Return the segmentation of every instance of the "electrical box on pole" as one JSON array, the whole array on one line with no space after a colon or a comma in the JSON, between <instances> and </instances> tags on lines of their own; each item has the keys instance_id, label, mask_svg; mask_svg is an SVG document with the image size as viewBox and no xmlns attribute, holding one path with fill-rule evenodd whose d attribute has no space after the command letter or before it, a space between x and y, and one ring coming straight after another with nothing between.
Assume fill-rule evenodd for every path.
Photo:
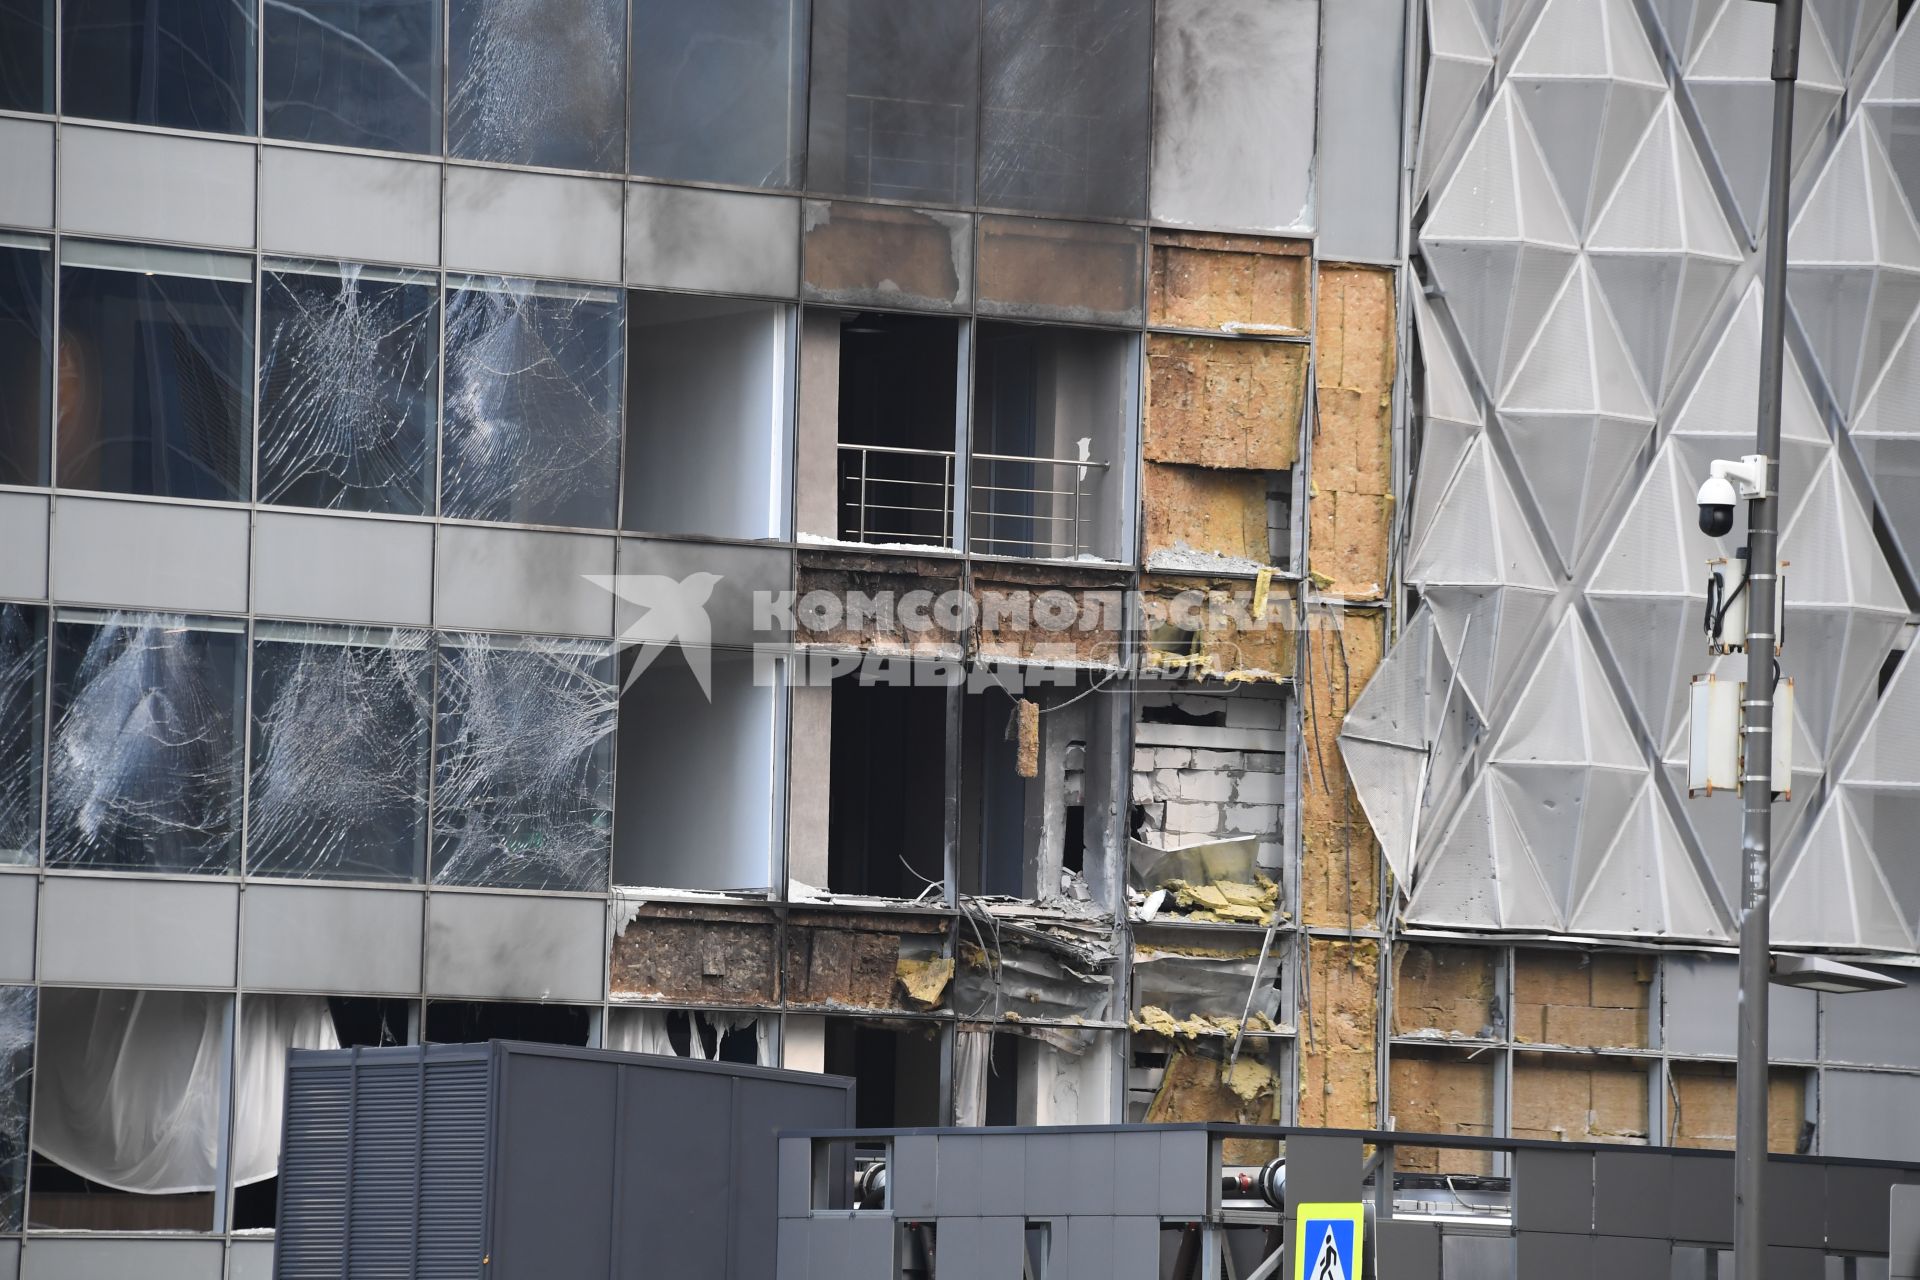
<instances>
[{"instance_id":1,"label":"electrical box on pole","mask_svg":"<svg viewBox=\"0 0 1920 1280\"><path fill-rule=\"evenodd\" d=\"M1746 683L1707 675L1694 677L1690 687L1687 787L1690 799L1718 794L1737 795L1745 769L1747 745L1743 712ZM1775 800L1791 799L1793 681L1783 678L1776 681L1773 696L1775 725L1782 730L1771 735L1770 777Z\"/></svg>"}]
</instances>

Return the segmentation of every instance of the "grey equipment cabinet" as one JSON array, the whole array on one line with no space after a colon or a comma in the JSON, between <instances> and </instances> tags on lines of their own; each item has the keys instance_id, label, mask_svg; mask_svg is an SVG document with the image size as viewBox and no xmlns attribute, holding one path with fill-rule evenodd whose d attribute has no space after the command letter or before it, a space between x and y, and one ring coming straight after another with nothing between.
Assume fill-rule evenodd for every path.
<instances>
[{"instance_id":1,"label":"grey equipment cabinet","mask_svg":"<svg viewBox=\"0 0 1920 1280\"><path fill-rule=\"evenodd\" d=\"M658 1277L773 1280L777 1216L777 1130L851 1127L855 1122L853 1081L843 1077L590 1049L495 1041L486 1043L292 1052L289 1056L275 1255L276 1280L538 1280Z\"/></svg>"}]
</instances>

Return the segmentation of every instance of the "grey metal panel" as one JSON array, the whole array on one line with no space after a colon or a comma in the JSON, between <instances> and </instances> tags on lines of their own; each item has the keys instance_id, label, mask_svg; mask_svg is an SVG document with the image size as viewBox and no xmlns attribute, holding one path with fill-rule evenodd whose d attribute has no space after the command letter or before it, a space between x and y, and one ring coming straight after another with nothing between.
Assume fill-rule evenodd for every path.
<instances>
[{"instance_id":1,"label":"grey metal panel","mask_svg":"<svg viewBox=\"0 0 1920 1280\"><path fill-rule=\"evenodd\" d=\"M256 515L252 591L255 611L263 615L421 626L430 623L433 568L433 526L421 523L263 511Z\"/></svg>"},{"instance_id":2,"label":"grey metal panel","mask_svg":"<svg viewBox=\"0 0 1920 1280\"><path fill-rule=\"evenodd\" d=\"M1518 1275L1526 1280L1536 1277L1553 1277L1557 1280L1584 1280L1593 1275L1593 1236L1520 1231L1515 1235L1515 1253Z\"/></svg>"},{"instance_id":3,"label":"grey metal panel","mask_svg":"<svg viewBox=\"0 0 1920 1280\"><path fill-rule=\"evenodd\" d=\"M532 1054L508 1054L501 1056L502 1089L510 1101L502 1109L497 1147L492 1160L494 1217L489 1245L496 1273L502 1276L607 1276L610 1269L615 1206L607 1188L614 1186L616 1138L608 1119L614 1115L619 1066L613 1062Z\"/></svg>"},{"instance_id":4,"label":"grey metal panel","mask_svg":"<svg viewBox=\"0 0 1920 1280\"><path fill-rule=\"evenodd\" d=\"M266 145L262 150L259 181L259 239L262 250L294 256L336 258L358 261L437 264L440 256L440 165L432 162L304 150Z\"/></svg>"},{"instance_id":5,"label":"grey metal panel","mask_svg":"<svg viewBox=\"0 0 1920 1280\"><path fill-rule=\"evenodd\" d=\"M888 1171L889 1207L898 1218L931 1218L937 1211L938 1139L930 1136L904 1137L894 1139Z\"/></svg>"},{"instance_id":6,"label":"grey metal panel","mask_svg":"<svg viewBox=\"0 0 1920 1280\"><path fill-rule=\"evenodd\" d=\"M491 1113L496 1057L428 1054L424 1110L420 1124L419 1145L421 1166L449 1172L420 1184L415 1252L421 1277L470 1277L485 1254L488 1185L483 1174L499 1120Z\"/></svg>"},{"instance_id":7,"label":"grey metal panel","mask_svg":"<svg viewBox=\"0 0 1920 1280\"><path fill-rule=\"evenodd\" d=\"M1671 1223L1669 1212L1673 1175L1673 1158L1665 1154L1620 1150L1595 1153L1594 1230L1603 1235L1667 1237Z\"/></svg>"},{"instance_id":8,"label":"grey metal panel","mask_svg":"<svg viewBox=\"0 0 1920 1280\"><path fill-rule=\"evenodd\" d=\"M894 1275L894 1219L889 1215L861 1214L842 1217L822 1217L784 1220L781 1224L779 1276L786 1280L790 1261L786 1227L805 1228L797 1233L805 1242L796 1246L805 1258L806 1271L802 1274L815 1280L849 1280L853 1277Z\"/></svg>"},{"instance_id":9,"label":"grey metal panel","mask_svg":"<svg viewBox=\"0 0 1920 1280\"><path fill-rule=\"evenodd\" d=\"M1339 4L1322 6L1320 100L1317 121L1316 223L1319 229L1316 257L1390 263L1398 257L1402 71L1405 8L1396 0L1346 0Z\"/></svg>"},{"instance_id":10,"label":"grey metal panel","mask_svg":"<svg viewBox=\"0 0 1920 1280\"><path fill-rule=\"evenodd\" d=\"M223 1245L218 1239L172 1239L150 1235L131 1239L66 1239L42 1236L35 1239L21 1251L20 1280L114 1280L136 1276L143 1280L221 1280Z\"/></svg>"},{"instance_id":11,"label":"grey metal panel","mask_svg":"<svg viewBox=\"0 0 1920 1280\"><path fill-rule=\"evenodd\" d=\"M1449 1232L1442 1235L1442 1273L1446 1280L1509 1280L1515 1276L1515 1241L1509 1236L1468 1235ZM1536 1280L1531 1275L1525 1280Z\"/></svg>"},{"instance_id":12,"label":"grey metal panel","mask_svg":"<svg viewBox=\"0 0 1920 1280\"><path fill-rule=\"evenodd\" d=\"M247 608L248 514L245 510L63 497L54 504L52 522L52 588L55 599L65 602L169 610L243 612Z\"/></svg>"},{"instance_id":13,"label":"grey metal panel","mask_svg":"<svg viewBox=\"0 0 1920 1280\"><path fill-rule=\"evenodd\" d=\"M40 598L46 596L49 499L40 495L20 493L0 493L0 545L8 548L8 554L0 558L0 596L15 598Z\"/></svg>"},{"instance_id":14,"label":"grey metal panel","mask_svg":"<svg viewBox=\"0 0 1920 1280\"><path fill-rule=\"evenodd\" d=\"M782 642L792 638L783 632L755 630L755 594L788 591L792 584L791 554L779 548L679 542L629 537L621 538L616 569L620 575L661 575L681 582L697 572L718 575L704 607L712 645L745 646L760 642ZM635 602L622 598L615 602L614 633L631 638L629 631L641 616Z\"/></svg>"},{"instance_id":15,"label":"grey metal panel","mask_svg":"<svg viewBox=\"0 0 1920 1280\"><path fill-rule=\"evenodd\" d=\"M273 1274L275 1245L272 1240L250 1240L236 1239L230 1244L228 1280L272 1280Z\"/></svg>"},{"instance_id":16,"label":"grey metal panel","mask_svg":"<svg viewBox=\"0 0 1920 1280\"><path fill-rule=\"evenodd\" d=\"M936 1250L938 1273L942 1280L1010 1280L1021 1275L1025 1220L1021 1218L942 1217L937 1221Z\"/></svg>"},{"instance_id":17,"label":"grey metal panel","mask_svg":"<svg viewBox=\"0 0 1920 1280\"><path fill-rule=\"evenodd\" d=\"M1825 1235L1828 1247L1836 1250L1875 1251L1888 1242L1889 1222L1888 1215L1889 1193L1895 1182L1892 1170L1848 1165L1827 1166L1826 1224Z\"/></svg>"},{"instance_id":18,"label":"grey metal panel","mask_svg":"<svg viewBox=\"0 0 1920 1280\"><path fill-rule=\"evenodd\" d=\"M781 1219L778 1225L777 1246L776 1280L810 1280L810 1246L814 1222L807 1218Z\"/></svg>"},{"instance_id":19,"label":"grey metal panel","mask_svg":"<svg viewBox=\"0 0 1920 1280\"><path fill-rule=\"evenodd\" d=\"M485 999L596 1000L602 997L606 956L605 902L591 899L437 891L428 904L427 986L428 994Z\"/></svg>"},{"instance_id":20,"label":"grey metal panel","mask_svg":"<svg viewBox=\"0 0 1920 1280\"><path fill-rule=\"evenodd\" d=\"M1049 1274L1069 1280L1106 1280L1117 1275L1114 1231L1115 1220L1108 1217L1070 1217L1064 1223L1057 1221L1053 1224L1051 1250L1047 1269ZM1158 1258L1153 1258L1156 1274Z\"/></svg>"},{"instance_id":21,"label":"grey metal panel","mask_svg":"<svg viewBox=\"0 0 1920 1280\"><path fill-rule=\"evenodd\" d=\"M986 1206L985 1157L989 1149L1008 1145L1005 1139L992 1143L983 1135L942 1135L937 1140L938 1181L937 1200L939 1213L944 1216L986 1216L989 1212ZM1023 1204L1016 1202L1006 1211L1013 1214L1025 1212Z\"/></svg>"},{"instance_id":22,"label":"grey metal panel","mask_svg":"<svg viewBox=\"0 0 1920 1280\"><path fill-rule=\"evenodd\" d=\"M18 1273L20 1249L20 1241L16 1239L0 1239L0 1280L16 1280Z\"/></svg>"},{"instance_id":23,"label":"grey metal panel","mask_svg":"<svg viewBox=\"0 0 1920 1280\"><path fill-rule=\"evenodd\" d=\"M0 874L0 982L25 982L33 979L37 878L31 874Z\"/></svg>"},{"instance_id":24,"label":"grey metal panel","mask_svg":"<svg viewBox=\"0 0 1920 1280\"><path fill-rule=\"evenodd\" d=\"M419 992L423 894L416 889L390 889L253 882L242 897L243 929L241 983L250 988L341 993L408 994Z\"/></svg>"},{"instance_id":25,"label":"grey metal panel","mask_svg":"<svg viewBox=\"0 0 1920 1280\"><path fill-rule=\"evenodd\" d=\"M66 125L60 136L58 175L61 227L68 232L246 248L254 245L255 149L251 144Z\"/></svg>"},{"instance_id":26,"label":"grey metal panel","mask_svg":"<svg viewBox=\"0 0 1920 1280\"><path fill-rule=\"evenodd\" d=\"M1593 1185L1595 1170L1592 1155L1586 1152L1522 1149L1514 1154L1513 1207L1515 1226L1521 1230L1582 1234L1593 1227Z\"/></svg>"},{"instance_id":27,"label":"grey metal panel","mask_svg":"<svg viewBox=\"0 0 1920 1280\"><path fill-rule=\"evenodd\" d=\"M1076 1165L1072 1137L1064 1134L1030 1134L1024 1138L1025 1155L1026 1211L1033 1217L1066 1216L1073 1204L1086 1202L1075 1195L1069 1184L1089 1171ZM989 1149L997 1144L989 1137Z\"/></svg>"},{"instance_id":28,"label":"grey metal panel","mask_svg":"<svg viewBox=\"0 0 1920 1280\"><path fill-rule=\"evenodd\" d=\"M46 879L41 901L41 975L44 981L150 987L233 986L235 978L238 885L231 883L51 875Z\"/></svg>"},{"instance_id":29,"label":"grey metal panel","mask_svg":"<svg viewBox=\"0 0 1920 1280\"><path fill-rule=\"evenodd\" d=\"M1289 1204L1350 1202L1360 1199L1362 1156L1360 1139L1294 1134L1287 1138L1285 1145Z\"/></svg>"},{"instance_id":30,"label":"grey metal panel","mask_svg":"<svg viewBox=\"0 0 1920 1280\"><path fill-rule=\"evenodd\" d=\"M1112 1133L1072 1135L1068 1146L1070 1166L1075 1172L1067 1179L1066 1211L1070 1216L1105 1217L1114 1215L1114 1168L1116 1152L1115 1137ZM1029 1155L1029 1176L1035 1172L1035 1163Z\"/></svg>"},{"instance_id":31,"label":"grey metal panel","mask_svg":"<svg viewBox=\"0 0 1920 1280\"><path fill-rule=\"evenodd\" d=\"M779 1143L779 1216L783 1218L804 1217L809 1211L811 1199L812 1144L810 1140L799 1138L782 1138Z\"/></svg>"},{"instance_id":32,"label":"grey metal panel","mask_svg":"<svg viewBox=\"0 0 1920 1280\"><path fill-rule=\"evenodd\" d=\"M1852 1071L1828 1070L1821 1076L1819 1149L1823 1155L1865 1158L1910 1159L1920 1148L1920 1077Z\"/></svg>"},{"instance_id":33,"label":"grey metal panel","mask_svg":"<svg viewBox=\"0 0 1920 1280\"><path fill-rule=\"evenodd\" d=\"M1400 1280L1440 1280L1441 1250L1440 1231L1436 1224L1387 1220L1377 1223L1374 1230L1378 1274Z\"/></svg>"},{"instance_id":34,"label":"grey metal panel","mask_svg":"<svg viewBox=\"0 0 1920 1280\"><path fill-rule=\"evenodd\" d=\"M0 223L29 227L50 227L53 219L54 130L50 123L7 118L0 120L0 170L8 174L8 182L0 186Z\"/></svg>"},{"instance_id":35,"label":"grey metal panel","mask_svg":"<svg viewBox=\"0 0 1920 1280\"><path fill-rule=\"evenodd\" d=\"M1879 1065L1920 1066L1920 983L1912 983L1900 990L1848 995L1828 995L1820 997L1824 1038L1821 1057L1827 1061Z\"/></svg>"},{"instance_id":36,"label":"grey metal panel","mask_svg":"<svg viewBox=\"0 0 1920 1280\"><path fill-rule=\"evenodd\" d=\"M519 275L615 282L621 279L621 185L618 181L457 166L446 167L444 257L448 267Z\"/></svg>"},{"instance_id":37,"label":"grey metal panel","mask_svg":"<svg viewBox=\"0 0 1920 1280\"><path fill-rule=\"evenodd\" d=\"M787 1128L850 1128L855 1122L852 1092L822 1082L744 1079L737 1081L733 1101L730 1150L731 1155L728 1205L730 1216L724 1235L732 1241L727 1273L738 1278L767 1275L775 1263L769 1247L776 1218L776 1187L766 1175L776 1167L776 1133Z\"/></svg>"},{"instance_id":38,"label":"grey metal panel","mask_svg":"<svg viewBox=\"0 0 1920 1280\"><path fill-rule=\"evenodd\" d=\"M1209 1138L1205 1132L1169 1132L1161 1134L1159 1213L1164 1217L1194 1219L1204 1214L1208 1207L1208 1189L1206 1183L1209 1154Z\"/></svg>"},{"instance_id":39,"label":"grey metal panel","mask_svg":"<svg viewBox=\"0 0 1920 1280\"><path fill-rule=\"evenodd\" d=\"M1643 1277L1654 1278L1668 1275L1671 1269L1673 1248L1670 1241L1664 1239L1600 1236L1594 1239L1593 1260L1593 1275L1598 1278L1627 1277Z\"/></svg>"},{"instance_id":40,"label":"grey metal panel","mask_svg":"<svg viewBox=\"0 0 1920 1280\"><path fill-rule=\"evenodd\" d=\"M1773 1159L1767 1162L1765 1199L1767 1241L1774 1245L1818 1249L1824 1245L1827 1211L1826 1168L1821 1164Z\"/></svg>"},{"instance_id":41,"label":"grey metal panel","mask_svg":"<svg viewBox=\"0 0 1920 1280\"><path fill-rule=\"evenodd\" d=\"M799 266L800 202L797 198L680 188L637 183L627 186L625 281L638 286L790 298L797 295Z\"/></svg>"},{"instance_id":42,"label":"grey metal panel","mask_svg":"<svg viewBox=\"0 0 1920 1280\"><path fill-rule=\"evenodd\" d=\"M1801 1249L1773 1246L1767 1249L1765 1273L1768 1280L1824 1280L1827 1274L1825 1254L1819 1249Z\"/></svg>"},{"instance_id":43,"label":"grey metal panel","mask_svg":"<svg viewBox=\"0 0 1920 1280\"><path fill-rule=\"evenodd\" d=\"M441 526L437 534L434 621L441 627L609 637L612 633L615 595L607 587L588 581L586 575L609 576L616 570L614 538L499 528Z\"/></svg>"},{"instance_id":44,"label":"grey metal panel","mask_svg":"<svg viewBox=\"0 0 1920 1280\"><path fill-rule=\"evenodd\" d=\"M1678 954L1666 957L1662 982L1667 1047L1676 1053L1734 1055L1738 1001L1738 965L1732 958ZM1770 1056L1775 1060L1811 1060L1815 1058L1817 997L1812 991L1774 986L1769 989L1769 1026Z\"/></svg>"},{"instance_id":45,"label":"grey metal panel","mask_svg":"<svg viewBox=\"0 0 1920 1280\"><path fill-rule=\"evenodd\" d=\"M1891 1189L1889 1204L1891 1225L1889 1263L1895 1280L1913 1280L1920 1277L1920 1186L1897 1186Z\"/></svg>"},{"instance_id":46,"label":"grey metal panel","mask_svg":"<svg viewBox=\"0 0 1920 1280\"><path fill-rule=\"evenodd\" d=\"M1123 1216L1159 1215L1164 1212L1161 1202L1162 1162L1162 1135L1149 1132L1123 1132L1112 1135L1112 1213Z\"/></svg>"},{"instance_id":47,"label":"grey metal panel","mask_svg":"<svg viewBox=\"0 0 1920 1280\"><path fill-rule=\"evenodd\" d=\"M1710 1157L1673 1156L1668 1235L1673 1239L1703 1243L1732 1243L1734 1193L1732 1160L1723 1154Z\"/></svg>"},{"instance_id":48,"label":"grey metal panel","mask_svg":"<svg viewBox=\"0 0 1920 1280\"><path fill-rule=\"evenodd\" d=\"M1160 0L1156 20L1151 208L1154 220L1168 224L1265 231L1308 230L1313 226L1313 132L1301 127L1275 128L1276 121L1305 122L1315 112L1319 13L1318 0Z\"/></svg>"}]
</instances>

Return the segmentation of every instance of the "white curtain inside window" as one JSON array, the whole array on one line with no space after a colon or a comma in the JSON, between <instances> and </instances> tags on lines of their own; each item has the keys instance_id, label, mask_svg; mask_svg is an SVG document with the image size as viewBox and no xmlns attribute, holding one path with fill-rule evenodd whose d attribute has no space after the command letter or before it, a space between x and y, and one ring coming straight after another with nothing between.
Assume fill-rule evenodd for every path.
<instances>
[{"instance_id":1,"label":"white curtain inside window","mask_svg":"<svg viewBox=\"0 0 1920 1280\"><path fill-rule=\"evenodd\" d=\"M668 1030L669 1010L638 1009L618 1011L608 1019L605 1047L620 1051L647 1053L707 1060L705 1045L697 1024L702 1023L713 1030L717 1050L720 1039L730 1031L751 1027L756 1041L756 1064L771 1065L769 1040L770 1020L743 1013L694 1011L686 1016L697 1021L690 1030L688 1055L676 1055Z\"/></svg>"},{"instance_id":2,"label":"white curtain inside window","mask_svg":"<svg viewBox=\"0 0 1920 1280\"><path fill-rule=\"evenodd\" d=\"M39 1054L34 1087L33 1144L36 1151L88 1180L132 1194L208 1192L215 1184L218 1107L230 997L218 993L105 991L45 988L41 997ZM277 1173L287 1049L336 1048L340 1046L324 997L263 996L244 999L235 1044L232 1168L236 1186L259 1181Z\"/></svg>"},{"instance_id":3,"label":"white curtain inside window","mask_svg":"<svg viewBox=\"0 0 1920 1280\"><path fill-rule=\"evenodd\" d=\"M989 1030L962 1029L957 1032L955 1040L954 1087L955 1125L962 1127L976 1127L984 1124L993 1032Z\"/></svg>"}]
</instances>

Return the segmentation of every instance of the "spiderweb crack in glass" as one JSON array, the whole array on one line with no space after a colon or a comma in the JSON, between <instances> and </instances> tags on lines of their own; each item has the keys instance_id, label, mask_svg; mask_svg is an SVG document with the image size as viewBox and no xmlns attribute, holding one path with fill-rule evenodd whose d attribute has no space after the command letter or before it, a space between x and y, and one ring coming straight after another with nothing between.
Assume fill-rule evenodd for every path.
<instances>
[{"instance_id":1,"label":"spiderweb crack in glass","mask_svg":"<svg viewBox=\"0 0 1920 1280\"><path fill-rule=\"evenodd\" d=\"M36 1019L36 990L28 986L0 987L0 1233L21 1230L23 1199L27 1168L27 1127L30 1108L33 1042Z\"/></svg>"},{"instance_id":2,"label":"spiderweb crack in glass","mask_svg":"<svg viewBox=\"0 0 1920 1280\"><path fill-rule=\"evenodd\" d=\"M540 639L507 644L470 634L448 637L441 650L434 845L434 878L437 883L590 891L606 888L611 850L612 751L616 712L612 646Z\"/></svg>"},{"instance_id":3,"label":"spiderweb crack in glass","mask_svg":"<svg viewBox=\"0 0 1920 1280\"><path fill-rule=\"evenodd\" d=\"M491 161L612 172L624 168L625 0L454 0L452 20L448 131L450 151L456 156Z\"/></svg>"},{"instance_id":4,"label":"spiderweb crack in glass","mask_svg":"<svg viewBox=\"0 0 1920 1280\"><path fill-rule=\"evenodd\" d=\"M42 708L45 668L46 634L44 610L17 604L0 604L0 862L37 862L41 782L40 759Z\"/></svg>"}]
</instances>

